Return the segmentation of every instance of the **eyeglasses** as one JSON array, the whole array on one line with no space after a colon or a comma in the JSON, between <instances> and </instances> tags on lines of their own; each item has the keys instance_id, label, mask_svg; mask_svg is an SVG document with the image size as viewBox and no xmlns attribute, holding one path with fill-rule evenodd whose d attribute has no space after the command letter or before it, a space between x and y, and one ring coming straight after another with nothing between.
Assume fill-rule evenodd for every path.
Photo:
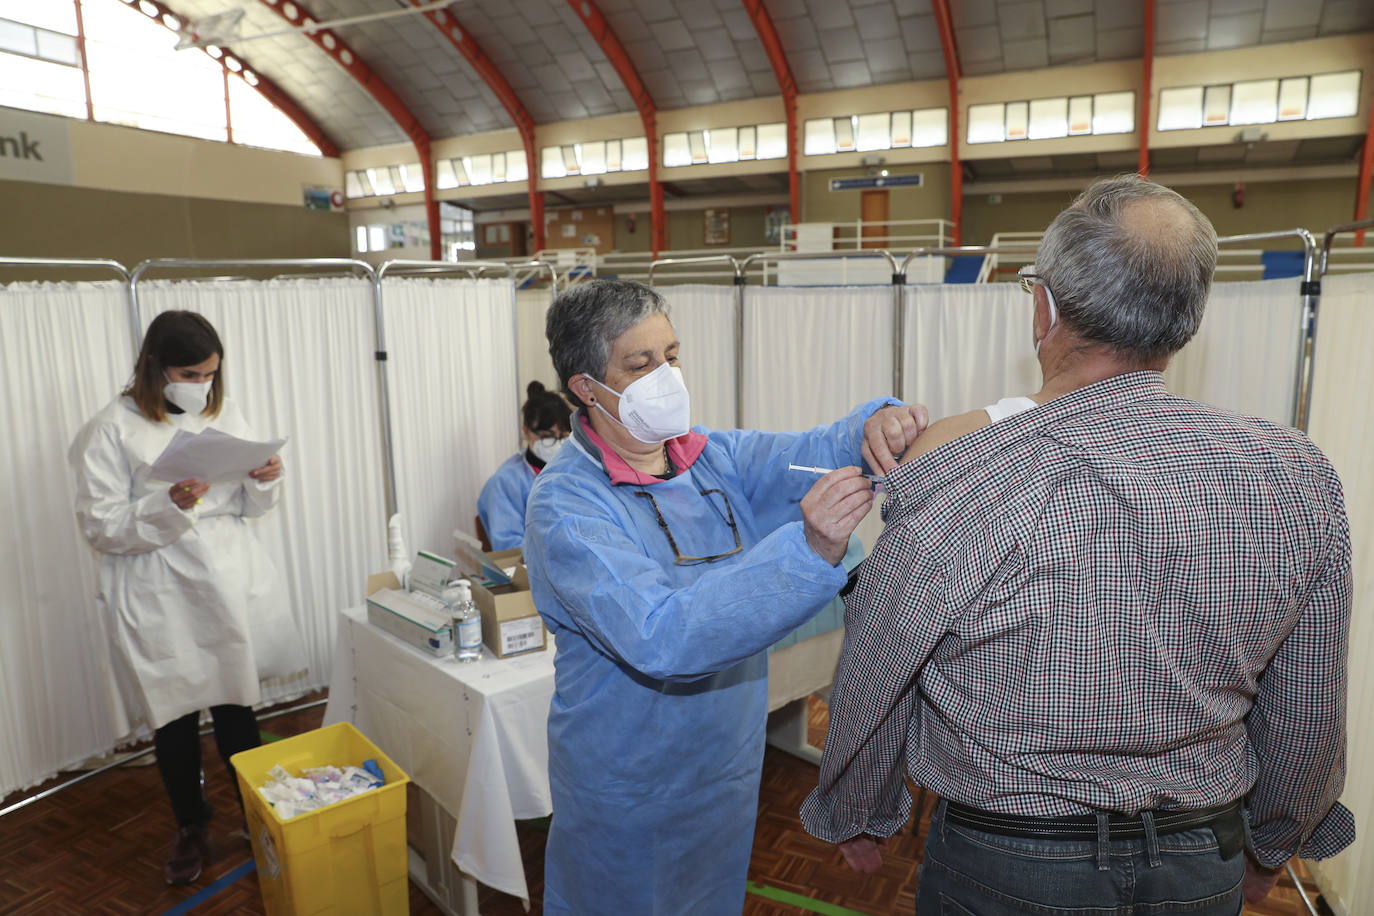
<instances>
[{"instance_id":1,"label":"eyeglasses","mask_svg":"<svg viewBox=\"0 0 1374 916\"><path fill-rule=\"evenodd\" d=\"M682 554L654 497L649 491L637 490L635 495L647 498L653 506L658 522L675 554L675 565L684 566L713 561L734 555L742 550L742 545L732 509L725 493L721 489L700 490L699 492L728 525L733 536L735 546L733 550L709 556L687 556ZM710 499L713 494L719 495L724 503L725 513L722 515L714 500Z\"/></svg>"},{"instance_id":2,"label":"eyeglasses","mask_svg":"<svg viewBox=\"0 0 1374 916\"><path fill-rule=\"evenodd\" d=\"M1028 294L1033 294L1035 283L1044 283L1039 276L1035 273L1037 267L1033 264L1029 264L1024 266L1018 270L1018 277L1021 289Z\"/></svg>"}]
</instances>

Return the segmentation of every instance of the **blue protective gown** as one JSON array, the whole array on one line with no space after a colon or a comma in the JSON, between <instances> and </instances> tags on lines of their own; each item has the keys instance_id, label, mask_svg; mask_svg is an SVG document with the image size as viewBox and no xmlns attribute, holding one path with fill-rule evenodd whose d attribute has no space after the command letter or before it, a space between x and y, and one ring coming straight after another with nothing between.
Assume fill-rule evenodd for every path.
<instances>
[{"instance_id":1,"label":"blue protective gown","mask_svg":"<svg viewBox=\"0 0 1374 916\"><path fill-rule=\"evenodd\" d=\"M832 425L801 433L696 430L708 438L698 458L671 479L647 485L612 484L596 447L575 417L573 441L538 476L528 504L524 551L536 605L556 637L555 690L549 717L549 763L553 813L546 854L544 912L579 914L738 914L742 910L756 817L767 711L767 648L830 602L846 581L845 569L823 561L805 542L799 504L817 477L787 470L788 463L835 467L861 463L862 422L888 400L868 403ZM729 500L744 551L712 562L680 567L644 490L653 494L683 556L720 554L735 545L718 496L701 496L702 489L721 489Z\"/></svg>"},{"instance_id":2,"label":"blue protective gown","mask_svg":"<svg viewBox=\"0 0 1374 916\"><path fill-rule=\"evenodd\" d=\"M494 551L520 547L523 543L527 500L536 477L536 471L531 467L523 451L503 462L483 486L477 503L479 516Z\"/></svg>"}]
</instances>

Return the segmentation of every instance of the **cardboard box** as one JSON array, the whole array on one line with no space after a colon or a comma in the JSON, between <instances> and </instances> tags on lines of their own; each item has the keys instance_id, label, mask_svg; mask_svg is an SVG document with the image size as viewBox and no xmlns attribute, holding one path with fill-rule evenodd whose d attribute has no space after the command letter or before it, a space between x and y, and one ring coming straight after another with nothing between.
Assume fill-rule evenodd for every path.
<instances>
[{"instance_id":1,"label":"cardboard box","mask_svg":"<svg viewBox=\"0 0 1374 916\"><path fill-rule=\"evenodd\" d=\"M499 658L545 650L547 646L547 630L535 607L526 570L522 564L516 568L509 584L488 586L475 582L472 587L473 598L481 613L484 642L490 651Z\"/></svg>"},{"instance_id":2,"label":"cardboard box","mask_svg":"<svg viewBox=\"0 0 1374 916\"><path fill-rule=\"evenodd\" d=\"M409 593L400 589L398 580L392 571L368 577L367 615L370 624L394 635L428 655L439 657L451 656L455 650L453 631L450 619L447 614L422 604Z\"/></svg>"},{"instance_id":3,"label":"cardboard box","mask_svg":"<svg viewBox=\"0 0 1374 916\"><path fill-rule=\"evenodd\" d=\"M511 548L501 551L483 552L475 538L455 529L454 534L455 544L456 568L475 582L481 582L489 587L494 584L508 584L511 578L503 571L524 563L521 548Z\"/></svg>"}]
</instances>

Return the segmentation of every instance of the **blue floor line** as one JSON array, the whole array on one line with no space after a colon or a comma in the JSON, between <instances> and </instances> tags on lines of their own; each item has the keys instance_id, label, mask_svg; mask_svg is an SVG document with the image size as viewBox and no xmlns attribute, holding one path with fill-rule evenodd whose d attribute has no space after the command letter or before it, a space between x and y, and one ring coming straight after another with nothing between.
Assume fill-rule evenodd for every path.
<instances>
[{"instance_id":1,"label":"blue floor line","mask_svg":"<svg viewBox=\"0 0 1374 916\"><path fill-rule=\"evenodd\" d=\"M235 868L213 883L164 912L160 916L181 916L238 881L255 870L256 866L255 860L250 860Z\"/></svg>"}]
</instances>

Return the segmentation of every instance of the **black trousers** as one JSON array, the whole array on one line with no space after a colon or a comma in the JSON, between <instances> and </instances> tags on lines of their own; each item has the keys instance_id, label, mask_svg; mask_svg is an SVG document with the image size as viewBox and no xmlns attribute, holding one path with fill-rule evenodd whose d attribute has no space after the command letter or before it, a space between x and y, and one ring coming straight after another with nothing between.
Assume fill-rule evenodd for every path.
<instances>
[{"instance_id":1,"label":"black trousers","mask_svg":"<svg viewBox=\"0 0 1374 916\"><path fill-rule=\"evenodd\" d=\"M199 714L197 710L171 722L155 730L156 762L179 827L204 826L210 820L211 810L200 783L202 760L199 730ZM230 759L231 755L260 746L261 740L255 715L249 706L221 705L210 708L217 748L234 782L235 795L240 794Z\"/></svg>"}]
</instances>

